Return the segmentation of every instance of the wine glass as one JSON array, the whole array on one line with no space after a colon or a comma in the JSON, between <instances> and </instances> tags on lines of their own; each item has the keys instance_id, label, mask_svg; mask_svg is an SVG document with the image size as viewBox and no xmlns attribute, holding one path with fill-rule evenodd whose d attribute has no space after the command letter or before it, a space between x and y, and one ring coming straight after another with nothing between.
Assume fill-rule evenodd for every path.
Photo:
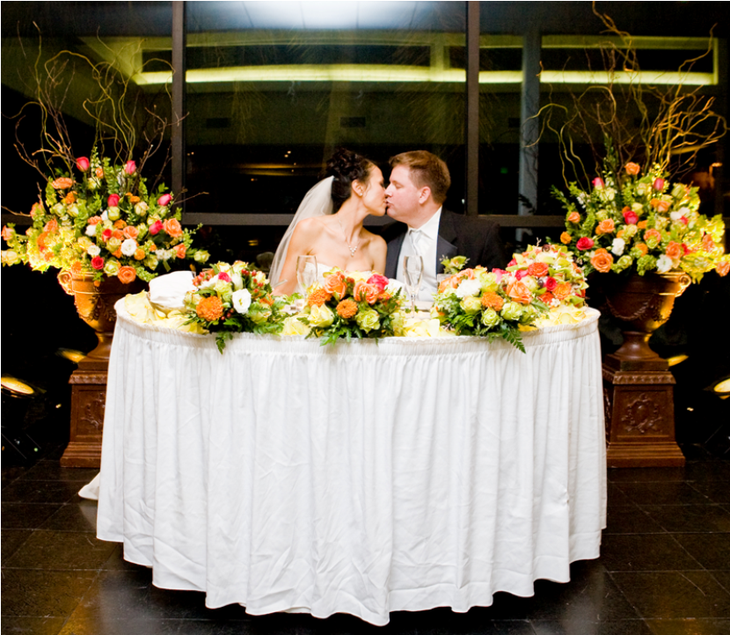
<instances>
[{"instance_id":1,"label":"wine glass","mask_svg":"<svg viewBox=\"0 0 730 635\"><path fill-rule=\"evenodd\" d=\"M297 258L296 272L298 285L297 291L303 295L305 295L308 288L316 282L317 278L317 261L315 256L311 255L299 255Z\"/></svg>"},{"instance_id":2,"label":"wine glass","mask_svg":"<svg viewBox=\"0 0 730 635\"><path fill-rule=\"evenodd\" d=\"M423 270L423 258L419 255L410 255L404 257L404 267L405 285L411 299L411 310L414 315L416 312L416 306L415 304L421 282Z\"/></svg>"}]
</instances>

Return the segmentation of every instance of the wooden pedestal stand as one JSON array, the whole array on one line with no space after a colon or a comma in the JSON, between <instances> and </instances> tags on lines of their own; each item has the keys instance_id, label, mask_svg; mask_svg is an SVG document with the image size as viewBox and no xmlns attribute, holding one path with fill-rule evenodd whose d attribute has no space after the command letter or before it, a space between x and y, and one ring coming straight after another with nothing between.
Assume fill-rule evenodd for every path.
<instances>
[{"instance_id":1,"label":"wooden pedestal stand","mask_svg":"<svg viewBox=\"0 0 730 635\"><path fill-rule=\"evenodd\" d=\"M628 361L613 355L607 355L603 363L604 397L607 432L607 467L653 467L684 466L685 459L675 439L673 390L675 382L673 375L669 372L667 362L661 359Z\"/></svg>"},{"instance_id":2,"label":"wooden pedestal stand","mask_svg":"<svg viewBox=\"0 0 730 635\"><path fill-rule=\"evenodd\" d=\"M101 451L108 365L108 360L91 360L85 357L71 376L69 382L72 386L71 409L70 441L60 461L62 467L76 467L99 468L101 460Z\"/></svg>"}]
</instances>

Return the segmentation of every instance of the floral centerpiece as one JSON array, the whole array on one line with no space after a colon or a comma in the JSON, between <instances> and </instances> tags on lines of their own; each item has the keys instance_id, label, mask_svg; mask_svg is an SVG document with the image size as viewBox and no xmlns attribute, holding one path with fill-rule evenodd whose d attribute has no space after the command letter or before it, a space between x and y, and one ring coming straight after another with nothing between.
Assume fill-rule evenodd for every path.
<instances>
[{"instance_id":1,"label":"floral centerpiece","mask_svg":"<svg viewBox=\"0 0 730 635\"><path fill-rule=\"evenodd\" d=\"M183 228L180 222L181 212L173 208L173 197L163 185L150 192L134 161L129 159L122 165L113 165L108 158L100 159L95 151L90 158L80 157L74 161L75 171L61 171L48 178L45 188L45 201L35 203L31 210L32 225L23 233L18 233L12 223L2 228L2 237L9 247L2 251L2 265L28 264L35 270L43 271L54 268L78 274L89 273L97 280L107 277L116 277L125 284L139 278L147 282L162 272L170 271L173 261L192 258L200 264L207 260L208 252L192 247L193 231Z\"/></svg>"},{"instance_id":2,"label":"floral centerpiece","mask_svg":"<svg viewBox=\"0 0 730 635\"><path fill-rule=\"evenodd\" d=\"M400 310L403 299L400 289L394 290L389 287L389 279L379 274L371 272L344 272L336 268L325 274L323 284L316 283L307 290L304 310L295 318L308 329L308 337L322 337L322 344L335 344L340 338L350 341L353 337L377 339L400 334L403 328L403 317Z\"/></svg>"},{"instance_id":3,"label":"floral centerpiece","mask_svg":"<svg viewBox=\"0 0 730 635\"><path fill-rule=\"evenodd\" d=\"M231 264L221 262L202 272L193 279L195 290L188 292L185 297L185 305L189 323L197 324L210 333L215 333L218 348L222 353L227 340L231 339L234 333L247 332L262 334L278 333L282 330L283 308L286 302L284 297L274 296L268 279L264 273L245 262L238 261Z\"/></svg>"},{"instance_id":4,"label":"floral centerpiece","mask_svg":"<svg viewBox=\"0 0 730 635\"><path fill-rule=\"evenodd\" d=\"M649 272L666 273L676 269L685 272L698 283L706 272L715 270L724 277L730 270L730 256L725 254L722 245L724 223L720 214L710 219L699 213L699 189L679 183L669 184L666 172L655 166L644 174L638 164L629 161L619 175L609 168L593 180L591 189L585 191L575 181L569 184L569 197L554 188L554 193L566 210L566 228L559 240L573 252L587 274L595 271L601 273L635 271L642 276Z\"/></svg>"},{"instance_id":5,"label":"floral centerpiece","mask_svg":"<svg viewBox=\"0 0 730 635\"><path fill-rule=\"evenodd\" d=\"M584 303L586 284L581 270L573 261L566 249L548 245L541 247L531 247L523 254L515 254L506 270L496 269L490 271L480 266L463 270L440 283L432 310L444 326L455 331L457 335L486 336L490 341L498 337L506 340L525 353L520 331L535 325L538 319L563 303L581 307Z\"/></svg>"}]
</instances>

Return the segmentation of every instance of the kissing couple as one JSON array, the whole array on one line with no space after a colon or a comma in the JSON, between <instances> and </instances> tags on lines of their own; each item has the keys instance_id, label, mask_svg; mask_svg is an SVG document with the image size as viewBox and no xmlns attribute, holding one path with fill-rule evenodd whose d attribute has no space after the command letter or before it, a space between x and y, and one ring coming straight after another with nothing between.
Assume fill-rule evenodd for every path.
<instances>
[{"instance_id":1,"label":"kissing couple","mask_svg":"<svg viewBox=\"0 0 730 635\"><path fill-rule=\"evenodd\" d=\"M296 262L299 255L314 255L317 260L318 278L335 266L344 271L373 271L404 283L403 261L406 255L422 255L424 266L418 301L431 303L437 288L437 274L444 272L441 260L459 255L468 257L469 266L504 267L507 261L499 234L499 225L484 218L457 214L443 208L451 181L448 167L438 156L426 151L412 151L399 154L390 159L391 173L387 189L381 169L375 163L353 151L340 148L327 163L325 177L306 194L276 251L269 276L276 294L292 294L296 286ZM385 227L381 237L362 227L367 215L382 217L386 214L397 221Z\"/></svg>"}]
</instances>

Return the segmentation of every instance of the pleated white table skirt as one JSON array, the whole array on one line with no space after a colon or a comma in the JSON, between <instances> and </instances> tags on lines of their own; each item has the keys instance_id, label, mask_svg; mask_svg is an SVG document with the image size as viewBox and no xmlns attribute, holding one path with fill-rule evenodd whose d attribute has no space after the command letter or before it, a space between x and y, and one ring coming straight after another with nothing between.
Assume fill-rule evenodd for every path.
<instances>
[{"instance_id":1,"label":"pleated white table skirt","mask_svg":"<svg viewBox=\"0 0 730 635\"><path fill-rule=\"evenodd\" d=\"M584 322L524 333L525 355L506 343L467 337L435 339L392 338L322 347L317 340L238 335L220 355L212 338L142 325L128 318L120 301L109 371L98 511L98 538L123 542L126 560L153 568L153 583L161 588L203 591L211 609L238 602L252 614L300 610L321 618L344 611L377 625L387 624L390 611L452 607L456 612L491 604L497 590L528 597L537 578L568 582L571 561L598 558L606 506L606 469L600 350L596 310Z\"/></svg>"}]
</instances>

